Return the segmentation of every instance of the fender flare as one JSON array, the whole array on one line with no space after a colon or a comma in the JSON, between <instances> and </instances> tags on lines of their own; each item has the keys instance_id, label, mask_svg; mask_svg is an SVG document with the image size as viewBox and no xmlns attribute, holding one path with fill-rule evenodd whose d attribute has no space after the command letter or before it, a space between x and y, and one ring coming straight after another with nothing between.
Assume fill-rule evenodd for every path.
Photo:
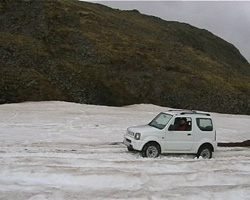
<instances>
[{"instance_id":1,"label":"fender flare","mask_svg":"<svg viewBox=\"0 0 250 200\"><path fill-rule=\"evenodd\" d=\"M202 140L198 143L196 149L197 149L197 153L196 151L197 154L199 150L202 146L207 145L211 147L212 152L214 152L216 147L214 147L213 142L210 140L204 139Z\"/></svg>"},{"instance_id":2,"label":"fender flare","mask_svg":"<svg viewBox=\"0 0 250 200\"><path fill-rule=\"evenodd\" d=\"M151 136L150 137L146 137L144 140L145 142L142 148L143 149L145 145L148 145L146 144L153 142L151 143L156 143L159 147L160 148L160 152L162 152L162 145L160 141L159 143L159 139L157 137Z\"/></svg>"}]
</instances>

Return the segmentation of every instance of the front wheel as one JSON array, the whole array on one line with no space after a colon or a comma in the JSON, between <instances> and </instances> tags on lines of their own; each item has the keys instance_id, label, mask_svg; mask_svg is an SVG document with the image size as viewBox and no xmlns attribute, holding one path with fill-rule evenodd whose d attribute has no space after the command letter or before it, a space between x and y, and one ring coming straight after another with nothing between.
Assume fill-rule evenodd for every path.
<instances>
[{"instance_id":1,"label":"front wheel","mask_svg":"<svg viewBox=\"0 0 250 200\"><path fill-rule=\"evenodd\" d=\"M197 158L202 157L204 159L211 159L212 157L212 151L211 147L210 147L207 145L201 147L200 148L197 154Z\"/></svg>"},{"instance_id":2,"label":"front wheel","mask_svg":"<svg viewBox=\"0 0 250 200\"><path fill-rule=\"evenodd\" d=\"M128 146L127 145L127 150L130 151L135 151L132 147Z\"/></svg>"},{"instance_id":3,"label":"front wheel","mask_svg":"<svg viewBox=\"0 0 250 200\"><path fill-rule=\"evenodd\" d=\"M149 143L145 145L142 150L142 157L144 157L155 158L159 156L160 152L160 148L158 144L154 143Z\"/></svg>"}]
</instances>

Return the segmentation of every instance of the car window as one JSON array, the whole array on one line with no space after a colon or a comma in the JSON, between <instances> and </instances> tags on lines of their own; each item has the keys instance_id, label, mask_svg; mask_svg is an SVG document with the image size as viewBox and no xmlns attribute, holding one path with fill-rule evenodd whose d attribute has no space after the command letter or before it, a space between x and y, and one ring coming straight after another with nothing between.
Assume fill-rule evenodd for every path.
<instances>
[{"instance_id":1,"label":"car window","mask_svg":"<svg viewBox=\"0 0 250 200\"><path fill-rule=\"evenodd\" d=\"M176 117L172 124L170 125L169 130L172 131L191 131L192 129L192 121L190 117Z\"/></svg>"},{"instance_id":2,"label":"car window","mask_svg":"<svg viewBox=\"0 0 250 200\"><path fill-rule=\"evenodd\" d=\"M212 120L207 118L198 118L196 119L197 125L198 126L200 130L205 131L213 131L213 127Z\"/></svg>"}]
</instances>

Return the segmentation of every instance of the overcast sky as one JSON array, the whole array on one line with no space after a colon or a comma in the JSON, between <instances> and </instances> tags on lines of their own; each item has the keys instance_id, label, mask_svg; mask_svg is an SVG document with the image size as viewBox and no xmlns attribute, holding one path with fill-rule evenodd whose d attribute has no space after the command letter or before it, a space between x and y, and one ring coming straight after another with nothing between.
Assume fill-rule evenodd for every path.
<instances>
[{"instance_id":1,"label":"overcast sky","mask_svg":"<svg viewBox=\"0 0 250 200\"><path fill-rule=\"evenodd\" d=\"M113 8L117 8L123 10L129 10L136 9L145 14L157 16L165 20L170 21L174 21L185 22L197 27L206 29L211 32L227 41L231 43L238 48L243 56L250 62L250 1L94 1L96 2Z\"/></svg>"}]
</instances>

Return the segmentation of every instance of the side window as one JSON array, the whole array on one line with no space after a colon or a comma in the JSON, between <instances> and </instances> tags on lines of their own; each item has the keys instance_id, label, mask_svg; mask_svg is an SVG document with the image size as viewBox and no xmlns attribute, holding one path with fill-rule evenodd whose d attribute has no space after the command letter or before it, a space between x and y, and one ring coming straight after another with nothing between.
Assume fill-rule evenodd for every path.
<instances>
[{"instance_id":1,"label":"side window","mask_svg":"<svg viewBox=\"0 0 250 200\"><path fill-rule=\"evenodd\" d=\"M213 131L213 127L212 120L207 118L198 118L196 119L197 125L201 131Z\"/></svg>"},{"instance_id":2,"label":"side window","mask_svg":"<svg viewBox=\"0 0 250 200\"><path fill-rule=\"evenodd\" d=\"M192 129L192 122L191 118L187 117L176 117L173 123L173 124L170 125L169 130L172 131L191 131Z\"/></svg>"}]
</instances>

